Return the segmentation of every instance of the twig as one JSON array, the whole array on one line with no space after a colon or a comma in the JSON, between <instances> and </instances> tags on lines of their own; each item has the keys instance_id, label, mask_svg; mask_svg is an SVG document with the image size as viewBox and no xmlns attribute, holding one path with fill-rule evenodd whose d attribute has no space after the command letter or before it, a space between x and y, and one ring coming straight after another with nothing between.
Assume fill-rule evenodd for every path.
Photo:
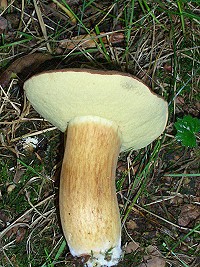
<instances>
[{"instance_id":1,"label":"twig","mask_svg":"<svg viewBox=\"0 0 200 267\"><path fill-rule=\"evenodd\" d=\"M57 129L57 127L51 127L49 128L35 132L29 134L25 134L25 135L9 140L12 142L19 141L17 140L23 139L25 138L34 136L45 133L46 132L52 131Z\"/></svg>"},{"instance_id":2,"label":"twig","mask_svg":"<svg viewBox=\"0 0 200 267\"><path fill-rule=\"evenodd\" d=\"M160 216L154 213L152 213L152 212L145 209L136 204L134 204L135 208L136 206L137 208L142 210L161 220L175 227L175 228L179 228L177 229L187 231L192 231L193 229L185 227L180 226L167 220L164 218L163 218ZM194 232L198 233L199 235L200 233L200 231L195 230Z\"/></svg>"},{"instance_id":3,"label":"twig","mask_svg":"<svg viewBox=\"0 0 200 267\"><path fill-rule=\"evenodd\" d=\"M50 54L51 52L52 54L52 51L50 45L48 41L48 37L45 24L43 20L41 11L36 2L36 0L33 0L36 12L39 22L44 38L47 43L45 44L47 44L47 48Z\"/></svg>"},{"instance_id":4,"label":"twig","mask_svg":"<svg viewBox=\"0 0 200 267\"><path fill-rule=\"evenodd\" d=\"M23 214L9 225L0 233L0 241L4 235L10 230L17 225L21 226L25 226L29 228L31 227L26 223L20 222L19 221L21 220L28 214L34 210L34 208L32 207ZM55 194L53 194L35 205L35 209L36 208L40 206L51 199L54 198Z\"/></svg>"}]
</instances>

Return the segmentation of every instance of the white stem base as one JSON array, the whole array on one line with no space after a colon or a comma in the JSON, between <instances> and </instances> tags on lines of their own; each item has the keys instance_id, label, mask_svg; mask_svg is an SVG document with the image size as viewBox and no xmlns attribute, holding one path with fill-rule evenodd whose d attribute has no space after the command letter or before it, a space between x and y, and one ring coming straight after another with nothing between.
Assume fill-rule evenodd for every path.
<instances>
[{"instance_id":1,"label":"white stem base","mask_svg":"<svg viewBox=\"0 0 200 267\"><path fill-rule=\"evenodd\" d=\"M84 266L87 267L97 267L108 266L108 267L116 265L119 261L121 257L122 253L121 246L121 244L119 244L119 247L116 247L110 250L111 251L106 251L102 252L97 255L92 255L92 256L87 262Z\"/></svg>"}]
</instances>

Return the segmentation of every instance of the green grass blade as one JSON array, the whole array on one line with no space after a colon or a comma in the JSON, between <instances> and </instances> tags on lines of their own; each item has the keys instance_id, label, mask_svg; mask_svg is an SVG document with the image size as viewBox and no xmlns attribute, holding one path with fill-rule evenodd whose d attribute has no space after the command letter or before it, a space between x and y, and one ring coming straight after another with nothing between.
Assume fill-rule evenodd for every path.
<instances>
[{"instance_id":1,"label":"green grass blade","mask_svg":"<svg viewBox=\"0 0 200 267\"><path fill-rule=\"evenodd\" d=\"M55 256L53 262L51 259L47 251L45 250L46 255L47 257L47 261L40 267L54 267L55 265L55 263L59 258L62 254L66 247L66 242L67 241L63 240Z\"/></svg>"},{"instance_id":2,"label":"green grass blade","mask_svg":"<svg viewBox=\"0 0 200 267\"><path fill-rule=\"evenodd\" d=\"M99 49L101 49L106 60L110 63L111 61L106 48L104 43L100 35L101 35L101 33L99 29L98 25L95 26L95 31L97 34L98 36L99 34L99 38L98 38L101 45L101 48ZM98 46L99 48L99 45Z\"/></svg>"},{"instance_id":3,"label":"green grass blade","mask_svg":"<svg viewBox=\"0 0 200 267\"><path fill-rule=\"evenodd\" d=\"M178 10L179 8L181 22L183 34L185 35L185 24L184 20L183 11L182 7L183 5L182 1L177 0Z\"/></svg>"},{"instance_id":4,"label":"green grass blade","mask_svg":"<svg viewBox=\"0 0 200 267\"><path fill-rule=\"evenodd\" d=\"M200 173L195 174L191 173L192 174L188 174L182 173L184 174L166 174L163 176L168 177L200 177Z\"/></svg>"},{"instance_id":5,"label":"green grass blade","mask_svg":"<svg viewBox=\"0 0 200 267\"><path fill-rule=\"evenodd\" d=\"M198 225L194 227L190 232L185 235L172 247L171 251L173 252L184 240L192 234L199 229L200 229L200 224L198 224Z\"/></svg>"},{"instance_id":6,"label":"green grass blade","mask_svg":"<svg viewBox=\"0 0 200 267\"><path fill-rule=\"evenodd\" d=\"M145 15L146 11L145 13L145 9L146 8L147 11L156 23L160 25L163 29L167 30L166 26L160 22L154 14L154 10L153 12L145 0L141 1L142 0L139 0L140 5ZM142 5L144 4L144 6ZM143 4L142 3L143 1ZM145 8L144 7L145 6Z\"/></svg>"},{"instance_id":7,"label":"green grass blade","mask_svg":"<svg viewBox=\"0 0 200 267\"><path fill-rule=\"evenodd\" d=\"M36 175L40 177L43 177L41 174L36 171L34 171L36 170L22 161L23 160L17 159L18 162L29 170Z\"/></svg>"}]
</instances>

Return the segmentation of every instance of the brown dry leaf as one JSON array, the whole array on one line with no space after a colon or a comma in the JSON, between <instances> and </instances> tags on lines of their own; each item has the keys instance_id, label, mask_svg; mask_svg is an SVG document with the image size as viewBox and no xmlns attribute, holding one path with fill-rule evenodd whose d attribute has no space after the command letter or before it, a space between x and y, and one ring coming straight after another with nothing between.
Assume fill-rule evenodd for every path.
<instances>
[{"instance_id":1,"label":"brown dry leaf","mask_svg":"<svg viewBox=\"0 0 200 267\"><path fill-rule=\"evenodd\" d=\"M182 206L181 212L178 219L178 224L182 226L186 226L191 222L196 219L200 216L200 207L198 205L190 204L186 204Z\"/></svg>"},{"instance_id":2,"label":"brown dry leaf","mask_svg":"<svg viewBox=\"0 0 200 267\"><path fill-rule=\"evenodd\" d=\"M25 237L27 230L27 228L22 227L24 228L20 227L17 232L16 239L16 243L20 243L22 240L23 242L23 240Z\"/></svg>"},{"instance_id":3,"label":"brown dry leaf","mask_svg":"<svg viewBox=\"0 0 200 267\"><path fill-rule=\"evenodd\" d=\"M125 253L128 254L133 252L137 250L140 246L138 242L129 242L125 249Z\"/></svg>"},{"instance_id":4,"label":"brown dry leaf","mask_svg":"<svg viewBox=\"0 0 200 267\"><path fill-rule=\"evenodd\" d=\"M19 25L20 21L20 17L19 14L15 13L7 13L9 14L5 14L7 15L5 16L8 22L9 26L13 29L17 29Z\"/></svg>"},{"instance_id":5,"label":"brown dry leaf","mask_svg":"<svg viewBox=\"0 0 200 267\"><path fill-rule=\"evenodd\" d=\"M27 227L24 227L16 226L14 227L10 230L9 230L6 235L9 239L9 237L13 237L14 235L16 243L20 243L25 237L27 231Z\"/></svg>"},{"instance_id":6,"label":"brown dry leaf","mask_svg":"<svg viewBox=\"0 0 200 267\"><path fill-rule=\"evenodd\" d=\"M0 0L0 9L4 9L3 10L7 8L8 4L8 1L6 0Z\"/></svg>"},{"instance_id":7,"label":"brown dry leaf","mask_svg":"<svg viewBox=\"0 0 200 267\"><path fill-rule=\"evenodd\" d=\"M177 96L175 100L175 103L178 104L182 105L185 104L185 101L183 97L181 96Z\"/></svg>"},{"instance_id":8,"label":"brown dry leaf","mask_svg":"<svg viewBox=\"0 0 200 267\"><path fill-rule=\"evenodd\" d=\"M8 26L8 22L7 19L3 18L5 17L0 16L0 34L1 34L6 30Z\"/></svg>"},{"instance_id":9,"label":"brown dry leaf","mask_svg":"<svg viewBox=\"0 0 200 267\"><path fill-rule=\"evenodd\" d=\"M138 226L134 220L131 220L126 223L128 229L133 230L137 228L138 228Z\"/></svg>"},{"instance_id":10,"label":"brown dry leaf","mask_svg":"<svg viewBox=\"0 0 200 267\"><path fill-rule=\"evenodd\" d=\"M123 161L118 161L117 166L117 172L121 173L127 171L127 163Z\"/></svg>"},{"instance_id":11,"label":"brown dry leaf","mask_svg":"<svg viewBox=\"0 0 200 267\"><path fill-rule=\"evenodd\" d=\"M15 226L13 227L9 230L6 232L6 237L10 238L11 237L14 235L16 235L19 228L19 226Z\"/></svg>"},{"instance_id":12,"label":"brown dry leaf","mask_svg":"<svg viewBox=\"0 0 200 267\"><path fill-rule=\"evenodd\" d=\"M19 167L19 166L18 164L14 175L13 181L16 185L20 180L25 171Z\"/></svg>"},{"instance_id":13,"label":"brown dry leaf","mask_svg":"<svg viewBox=\"0 0 200 267\"><path fill-rule=\"evenodd\" d=\"M171 203L174 207L174 205L179 206L181 204L183 204L184 200L182 196L176 196L170 200L170 205Z\"/></svg>"},{"instance_id":14,"label":"brown dry leaf","mask_svg":"<svg viewBox=\"0 0 200 267\"><path fill-rule=\"evenodd\" d=\"M62 48L73 49L78 46L82 48L92 48L96 47L97 43L99 43L99 37L100 37L105 45L108 44L108 40L107 37L109 37L109 39L110 43L114 44L122 42L124 39L124 34L119 32L114 33L110 34L107 34L103 32L98 36L93 33L94 34L81 35L73 37L70 39L62 40L59 45Z\"/></svg>"},{"instance_id":15,"label":"brown dry leaf","mask_svg":"<svg viewBox=\"0 0 200 267\"><path fill-rule=\"evenodd\" d=\"M34 53L35 54L31 54L23 56L22 57L15 60L0 76L0 85L5 86L7 86L9 83L10 79L20 73L24 72L27 68L32 72L38 68L39 66L40 65L46 61L52 59L52 57L50 54Z\"/></svg>"},{"instance_id":16,"label":"brown dry leaf","mask_svg":"<svg viewBox=\"0 0 200 267\"><path fill-rule=\"evenodd\" d=\"M14 237L16 238L16 242L19 242L23 240L25 236L27 230L28 224L31 220L31 215L25 215L21 221L19 222L6 232L6 236L7 238Z\"/></svg>"},{"instance_id":17,"label":"brown dry leaf","mask_svg":"<svg viewBox=\"0 0 200 267\"><path fill-rule=\"evenodd\" d=\"M10 220L9 216L3 211L5 210L0 210L0 228L4 228Z\"/></svg>"},{"instance_id":18,"label":"brown dry leaf","mask_svg":"<svg viewBox=\"0 0 200 267\"><path fill-rule=\"evenodd\" d=\"M90 34L92 35L82 35L73 37L70 39L62 40L59 45L62 48L72 49L78 46L78 45L82 48L91 48L96 47L95 38L96 35L94 34Z\"/></svg>"},{"instance_id":19,"label":"brown dry leaf","mask_svg":"<svg viewBox=\"0 0 200 267\"><path fill-rule=\"evenodd\" d=\"M166 265L166 261L163 257L161 253L159 252L157 248L151 245L147 247L147 251L148 255L143 257L143 263L138 266L140 267L165 267Z\"/></svg>"},{"instance_id":20,"label":"brown dry leaf","mask_svg":"<svg viewBox=\"0 0 200 267\"><path fill-rule=\"evenodd\" d=\"M166 63L165 65L164 63L163 69L168 72L172 72L172 66Z\"/></svg>"},{"instance_id":21,"label":"brown dry leaf","mask_svg":"<svg viewBox=\"0 0 200 267\"><path fill-rule=\"evenodd\" d=\"M200 110L200 102L197 101L195 104L197 110Z\"/></svg>"}]
</instances>

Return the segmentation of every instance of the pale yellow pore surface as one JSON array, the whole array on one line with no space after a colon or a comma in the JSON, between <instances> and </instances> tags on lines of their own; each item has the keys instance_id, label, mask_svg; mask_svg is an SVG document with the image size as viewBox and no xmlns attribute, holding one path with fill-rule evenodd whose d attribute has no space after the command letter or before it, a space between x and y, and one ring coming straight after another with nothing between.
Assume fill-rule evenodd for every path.
<instances>
[{"instance_id":1,"label":"pale yellow pore surface","mask_svg":"<svg viewBox=\"0 0 200 267\"><path fill-rule=\"evenodd\" d=\"M103 119L94 117L88 117L84 118L77 118L68 124L66 146L61 173L60 190L60 214L63 231L72 255L76 256L85 255L93 255L97 259L103 257L103 265L110 266L116 264L119 259L121 252L121 225L115 187L115 176L116 166L121 144L120 133L117 126L113 123ZM107 252L112 255L112 248L114 252L116 259L110 258L108 264L104 258ZM94 266L92 264L87 266Z\"/></svg>"},{"instance_id":2,"label":"pale yellow pore surface","mask_svg":"<svg viewBox=\"0 0 200 267\"><path fill-rule=\"evenodd\" d=\"M71 69L43 73L35 76L26 81L24 87L28 98L35 109L46 119L59 128L63 132L66 130L68 122L76 116L86 116L90 115L102 117L115 122L119 127L122 133L122 144L121 151L132 148L138 149L146 146L159 136L163 131L166 125L168 114L168 108L167 104L162 98L151 92L147 86L133 76L119 72L109 71L102 71Z\"/></svg>"}]
</instances>

